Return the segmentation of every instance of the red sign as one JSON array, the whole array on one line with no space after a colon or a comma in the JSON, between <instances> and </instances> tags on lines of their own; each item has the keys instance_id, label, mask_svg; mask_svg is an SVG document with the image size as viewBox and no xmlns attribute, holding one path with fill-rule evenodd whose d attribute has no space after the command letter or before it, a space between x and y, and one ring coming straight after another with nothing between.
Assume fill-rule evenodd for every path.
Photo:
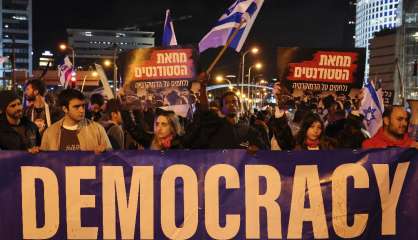
<instances>
[{"instance_id":1,"label":"red sign","mask_svg":"<svg viewBox=\"0 0 418 240\"><path fill-rule=\"evenodd\" d=\"M324 51L319 51L314 54L314 58L309 61L304 61L296 63L289 63L289 71L287 79L293 81L305 81L335 83L352 84L355 80L354 73L356 73L358 67L357 63L358 53L354 52L346 52Z\"/></svg>"},{"instance_id":2,"label":"red sign","mask_svg":"<svg viewBox=\"0 0 418 240\"><path fill-rule=\"evenodd\" d=\"M146 60L139 61L134 67L134 73L133 80L159 80L186 79L190 79L194 77L194 61L192 57L193 49L154 49L151 53L150 58Z\"/></svg>"}]
</instances>

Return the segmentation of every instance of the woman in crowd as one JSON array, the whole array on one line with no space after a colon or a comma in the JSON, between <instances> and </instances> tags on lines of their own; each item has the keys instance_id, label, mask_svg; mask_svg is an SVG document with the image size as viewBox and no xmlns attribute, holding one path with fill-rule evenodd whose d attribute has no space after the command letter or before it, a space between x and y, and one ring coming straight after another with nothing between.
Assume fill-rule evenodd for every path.
<instances>
[{"instance_id":1,"label":"woman in crowd","mask_svg":"<svg viewBox=\"0 0 418 240\"><path fill-rule=\"evenodd\" d=\"M319 115L312 113L306 115L301 124L300 130L296 136L296 145L295 150L326 150L335 148L335 143L330 140L332 139L327 139L324 135L324 124L322 120Z\"/></svg>"},{"instance_id":2,"label":"woman in crowd","mask_svg":"<svg viewBox=\"0 0 418 240\"><path fill-rule=\"evenodd\" d=\"M184 134L183 128L180 123L179 119L175 113L171 111L160 110L156 112L156 117L154 121L154 129L153 133L144 130L144 126L143 119L136 119L136 123L133 122L129 112L123 111L122 116L124 124L127 130L136 141L147 149L156 150L179 149L183 149L182 137Z\"/></svg>"}]
</instances>

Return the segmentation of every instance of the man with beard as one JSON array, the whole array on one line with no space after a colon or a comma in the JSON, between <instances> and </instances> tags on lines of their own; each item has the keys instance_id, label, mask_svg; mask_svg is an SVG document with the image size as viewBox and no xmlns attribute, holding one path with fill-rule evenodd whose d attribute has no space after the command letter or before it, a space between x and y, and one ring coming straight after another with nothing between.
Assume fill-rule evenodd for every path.
<instances>
[{"instance_id":1,"label":"man with beard","mask_svg":"<svg viewBox=\"0 0 418 240\"><path fill-rule=\"evenodd\" d=\"M0 112L1 110L0 119L0 149L5 150L27 150L32 153L38 152L41 138L37 126L23 116L23 109L21 101L17 95L12 91L7 90L0 92Z\"/></svg>"},{"instance_id":2,"label":"man with beard","mask_svg":"<svg viewBox=\"0 0 418 240\"><path fill-rule=\"evenodd\" d=\"M25 94L27 101L33 103L25 109L25 116L33 122L38 128L41 135L47 127L51 126L52 123L51 118L51 111L50 107L46 102L44 96L46 92L46 88L44 82L39 79L32 79L27 82L25 90Z\"/></svg>"},{"instance_id":3,"label":"man with beard","mask_svg":"<svg viewBox=\"0 0 418 240\"><path fill-rule=\"evenodd\" d=\"M240 102L238 96L233 92L226 92L220 99L220 108L221 116L214 112L209 110L205 86L203 85L201 89L200 98L200 108L193 123L185 137L189 141L192 148L207 149L246 149L253 152L259 149L266 149L267 147L259 132L247 124L238 122L239 118Z\"/></svg>"},{"instance_id":4,"label":"man with beard","mask_svg":"<svg viewBox=\"0 0 418 240\"><path fill-rule=\"evenodd\" d=\"M85 118L85 96L79 91L75 89L65 89L59 95L60 106L65 113L64 117L46 129L42 138L41 150L50 151L93 151L97 153L112 149L110 142L104 128L100 124Z\"/></svg>"},{"instance_id":5,"label":"man with beard","mask_svg":"<svg viewBox=\"0 0 418 240\"><path fill-rule=\"evenodd\" d=\"M403 107L399 106L395 106L393 107L386 107L383 116L383 125L375 135L370 139L363 141L362 147L367 149L370 148L377 148L400 147L406 148L411 147L416 147L416 142L410 138L409 138L407 133L409 118L408 114Z\"/></svg>"}]
</instances>

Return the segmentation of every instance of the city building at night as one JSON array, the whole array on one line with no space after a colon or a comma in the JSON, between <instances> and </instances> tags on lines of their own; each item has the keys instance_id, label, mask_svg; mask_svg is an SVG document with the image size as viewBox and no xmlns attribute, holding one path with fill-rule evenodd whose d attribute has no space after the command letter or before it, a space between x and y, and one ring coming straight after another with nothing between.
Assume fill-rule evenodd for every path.
<instances>
[{"instance_id":1,"label":"city building at night","mask_svg":"<svg viewBox=\"0 0 418 240\"><path fill-rule=\"evenodd\" d=\"M369 42L369 79L381 80L383 89L393 91L395 104L404 104L407 99L418 99L418 9L418 0L403 0L399 13L399 17L400 23L396 23L396 28L392 29L384 29L374 33L374 37Z\"/></svg>"},{"instance_id":2,"label":"city building at night","mask_svg":"<svg viewBox=\"0 0 418 240\"><path fill-rule=\"evenodd\" d=\"M365 69L366 73L365 75L367 78L369 71L369 66L368 62L370 54L369 53L369 41L374 37L374 33L378 32L384 29L391 29L401 25L402 19L402 0L358 0L356 4L356 18L355 41L355 47L362 48L366 48L366 65Z\"/></svg>"},{"instance_id":3,"label":"city building at night","mask_svg":"<svg viewBox=\"0 0 418 240\"><path fill-rule=\"evenodd\" d=\"M0 78L5 81L2 81L3 86L10 84L10 80L12 79L13 59L15 59L14 64L15 71L24 72L31 75L33 66L32 55L32 0L21 0L17 1L13 0L0 0L0 56L9 57L9 61L4 62L0 67Z\"/></svg>"},{"instance_id":4,"label":"city building at night","mask_svg":"<svg viewBox=\"0 0 418 240\"><path fill-rule=\"evenodd\" d=\"M68 41L68 45L74 50L75 54L76 66L88 65L92 61L100 62L106 59L112 60L114 56L115 50L119 52L132 49L141 48L154 47L154 32L136 31L110 30L75 29L67 29Z\"/></svg>"},{"instance_id":5,"label":"city building at night","mask_svg":"<svg viewBox=\"0 0 418 240\"><path fill-rule=\"evenodd\" d=\"M47 50L46 49L43 53L42 51L41 57L39 59L39 67L44 67L48 66L48 62L49 63L49 67L53 67L54 65L54 55L51 51Z\"/></svg>"}]
</instances>

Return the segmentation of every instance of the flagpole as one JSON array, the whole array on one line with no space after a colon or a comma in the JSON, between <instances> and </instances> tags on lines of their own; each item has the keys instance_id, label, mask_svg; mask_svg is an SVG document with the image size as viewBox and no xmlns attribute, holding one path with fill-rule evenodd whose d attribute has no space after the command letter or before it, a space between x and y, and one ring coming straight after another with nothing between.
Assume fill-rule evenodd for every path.
<instances>
[{"instance_id":1,"label":"flagpole","mask_svg":"<svg viewBox=\"0 0 418 240\"><path fill-rule=\"evenodd\" d=\"M87 73L84 77L81 89L81 92L83 92L86 80L87 76Z\"/></svg>"},{"instance_id":2,"label":"flagpole","mask_svg":"<svg viewBox=\"0 0 418 240\"><path fill-rule=\"evenodd\" d=\"M223 55L227 48L238 33L245 20L242 20L236 28L233 33L227 41L223 48L222 49L218 54L209 67L206 71L206 74L209 75L211 71L212 71L214 67Z\"/></svg>"},{"instance_id":3,"label":"flagpole","mask_svg":"<svg viewBox=\"0 0 418 240\"><path fill-rule=\"evenodd\" d=\"M405 104L405 93L404 82L400 68L399 62L399 58L396 58L396 65L398 76L400 83L400 89L401 93L400 94L401 106L404 106Z\"/></svg>"}]
</instances>

